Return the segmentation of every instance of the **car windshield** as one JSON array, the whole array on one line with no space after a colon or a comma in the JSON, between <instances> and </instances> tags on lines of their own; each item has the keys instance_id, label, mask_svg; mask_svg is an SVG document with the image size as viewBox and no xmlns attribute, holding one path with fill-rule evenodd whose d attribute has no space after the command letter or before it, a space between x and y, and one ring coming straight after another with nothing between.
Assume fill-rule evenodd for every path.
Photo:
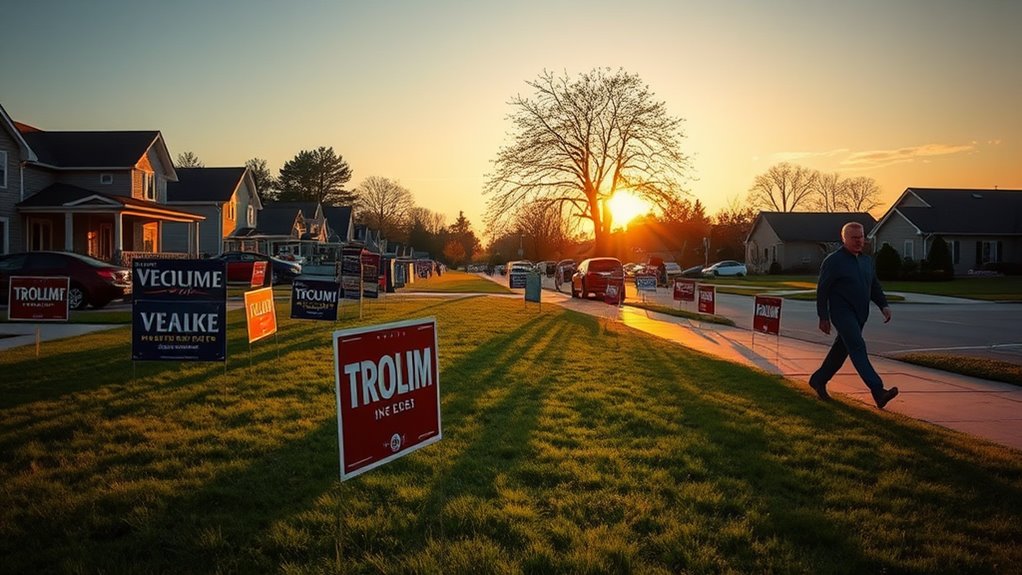
<instances>
[{"instance_id":1,"label":"car windshield","mask_svg":"<svg viewBox=\"0 0 1022 575\"><path fill-rule=\"evenodd\" d=\"M617 261L611 260L595 260L589 263L589 271L594 272L612 272L621 270L621 266Z\"/></svg>"}]
</instances>

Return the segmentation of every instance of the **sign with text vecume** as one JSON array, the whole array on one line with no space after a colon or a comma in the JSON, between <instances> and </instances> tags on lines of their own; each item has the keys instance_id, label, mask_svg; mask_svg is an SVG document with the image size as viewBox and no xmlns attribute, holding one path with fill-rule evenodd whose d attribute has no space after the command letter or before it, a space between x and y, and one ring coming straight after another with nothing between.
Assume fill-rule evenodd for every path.
<instances>
[{"instance_id":1,"label":"sign with text vecume","mask_svg":"<svg viewBox=\"0 0 1022 575\"><path fill-rule=\"evenodd\" d=\"M711 285L699 285L697 290L698 292L698 310L700 313L711 314L715 314L715 286Z\"/></svg>"},{"instance_id":2,"label":"sign with text vecume","mask_svg":"<svg viewBox=\"0 0 1022 575\"><path fill-rule=\"evenodd\" d=\"M132 264L132 360L203 361L226 361L226 282L225 263L217 260L189 259L133 259Z\"/></svg>"},{"instance_id":3,"label":"sign with text vecume","mask_svg":"<svg viewBox=\"0 0 1022 575\"><path fill-rule=\"evenodd\" d=\"M253 343L277 332L276 314L274 304L272 288L268 287L245 292L244 299L248 337L249 343Z\"/></svg>"},{"instance_id":4,"label":"sign with text vecume","mask_svg":"<svg viewBox=\"0 0 1022 575\"><path fill-rule=\"evenodd\" d=\"M69 277L62 277L11 276L8 291L8 320L13 321L67 321L69 317Z\"/></svg>"},{"instance_id":5,"label":"sign with text vecume","mask_svg":"<svg viewBox=\"0 0 1022 575\"><path fill-rule=\"evenodd\" d=\"M782 299L778 297L760 296L755 296L754 308L753 329L757 332L779 335L779 330Z\"/></svg>"},{"instance_id":6,"label":"sign with text vecume","mask_svg":"<svg viewBox=\"0 0 1022 575\"><path fill-rule=\"evenodd\" d=\"M341 481L387 463L441 439L437 335L435 318L425 318L336 331L333 338L334 346Z\"/></svg>"},{"instance_id":7,"label":"sign with text vecume","mask_svg":"<svg viewBox=\"0 0 1022 575\"><path fill-rule=\"evenodd\" d=\"M334 281L326 280L296 279L292 282L291 307L291 319L327 320L332 321L336 320L340 293L340 284Z\"/></svg>"}]
</instances>

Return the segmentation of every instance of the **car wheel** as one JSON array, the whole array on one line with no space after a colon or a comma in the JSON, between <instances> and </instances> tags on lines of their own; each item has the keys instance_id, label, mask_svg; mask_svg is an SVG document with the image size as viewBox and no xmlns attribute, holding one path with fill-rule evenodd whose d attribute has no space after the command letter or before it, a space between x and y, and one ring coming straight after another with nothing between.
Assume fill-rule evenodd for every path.
<instances>
[{"instance_id":1,"label":"car wheel","mask_svg":"<svg viewBox=\"0 0 1022 575\"><path fill-rule=\"evenodd\" d=\"M71 285L68 293L69 305L70 309L79 310L84 309L88 303L86 294L83 288L79 285L75 284Z\"/></svg>"},{"instance_id":2,"label":"car wheel","mask_svg":"<svg viewBox=\"0 0 1022 575\"><path fill-rule=\"evenodd\" d=\"M584 299L588 297L588 293L586 284L584 278L581 283L580 298Z\"/></svg>"},{"instance_id":3,"label":"car wheel","mask_svg":"<svg viewBox=\"0 0 1022 575\"><path fill-rule=\"evenodd\" d=\"M715 277L719 277L720 273L719 274L719 270L714 270L713 272L713 276Z\"/></svg>"},{"instance_id":4,"label":"car wheel","mask_svg":"<svg viewBox=\"0 0 1022 575\"><path fill-rule=\"evenodd\" d=\"M738 277L742 277L746 274L738 272L740 273L737 273L736 276Z\"/></svg>"}]
</instances>

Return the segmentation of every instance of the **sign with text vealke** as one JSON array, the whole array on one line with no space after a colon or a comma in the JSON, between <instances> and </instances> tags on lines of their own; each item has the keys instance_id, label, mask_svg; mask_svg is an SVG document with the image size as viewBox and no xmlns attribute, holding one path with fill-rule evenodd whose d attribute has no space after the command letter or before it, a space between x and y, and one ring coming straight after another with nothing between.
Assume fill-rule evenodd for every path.
<instances>
[{"instance_id":1,"label":"sign with text vealke","mask_svg":"<svg viewBox=\"0 0 1022 575\"><path fill-rule=\"evenodd\" d=\"M777 297L761 296L756 295L755 299L754 308L753 329L757 332L779 335L780 318L782 299Z\"/></svg>"},{"instance_id":2,"label":"sign with text vealke","mask_svg":"<svg viewBox=\"0 0 1022 575\"><path fill-rule=\"evenodd\" d=\"M711 314L715 314L715 286L711 285L699 285L697 290L698 292L698 310L700 313Z\"/></svg>"},{"instance_id":3,"label":"sign with text vealke","mask_svg":"<svg viewBox=\"0 0 1022 575\"><path fill-rule=\"evenodd\" d=\"M8 293L8 320L13 321L67 321L69 317L69 277L62 277L11 276Z\"/></svg>"},{"instance_id":4,"label":"sign with text vealke","mask_svg":"<svg viewBox=\"0 0 1022 575\"><path fill-rule=\"evenodd\" d=\"M387 463L441 439L437 335L435 318L425 318L335 331L333 339L335 366L341 481Z\"/></svg>"},{"instance_id":5,"label":"sign with text vealke","mask_svg":"<svg viewBox=\"0 0 1022 575\"><path fill-rule=\"evenodd\" d=\"M199 259L133 259L132 264L132 360L209 361L226 361L226 299L227 295L225 263L217 260Z\"/></svg>"}]
</instances>

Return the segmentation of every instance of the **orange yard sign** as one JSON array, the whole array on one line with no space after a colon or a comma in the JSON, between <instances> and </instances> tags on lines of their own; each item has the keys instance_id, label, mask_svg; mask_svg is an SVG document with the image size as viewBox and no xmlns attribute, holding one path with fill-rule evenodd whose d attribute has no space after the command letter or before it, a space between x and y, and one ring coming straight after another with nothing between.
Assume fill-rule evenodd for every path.
<instances>
[{"instance_id":1,"label":"orange yard sign","mask_svg":"<svg viewBox=\"0 0 1022 575\"><path fill-rule=\"evenodd\" d=\"M277 332L277 328L272 287L245 292L244 297L249 344Z\"/></svg>"}]
</instances>

